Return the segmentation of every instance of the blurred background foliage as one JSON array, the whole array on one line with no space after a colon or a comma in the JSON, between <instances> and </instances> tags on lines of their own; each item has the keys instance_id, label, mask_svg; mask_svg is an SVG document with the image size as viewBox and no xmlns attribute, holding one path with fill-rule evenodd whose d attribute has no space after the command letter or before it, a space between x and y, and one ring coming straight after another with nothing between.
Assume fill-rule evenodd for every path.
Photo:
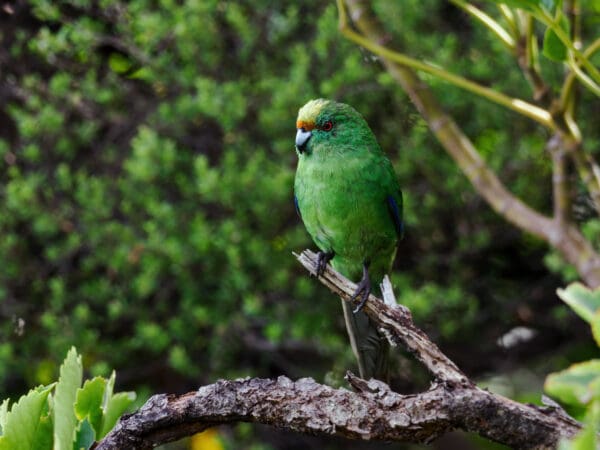
<instances>
[{"instance_id":1,"label":"blurred background foliage","mask_svg":"<svg viewBox=\"0 0 600 450\"><path fill-rule=\"evenodd\" d=\"M309 98L326 97L350 103L361 112L392 159L405 194L407 232L399 250L393 280L399 299L413 310L415 319L463 370L491 388L520 400L539 401L544 375L597 352L587 328L556 298L555 289L574 277L574 271L540 241L515 229L492 212L436 141L411 103L373 57L339 36L335 3L318 1L115 0L3 1L0 13L0 363L0 397L14 397L56 378L57 366L72 344L78 348L91 375L107 376L116 368L120 390L137 390L139 402L154 392L182 393L220 378L285 375L341 384L346 369L355 367L338 301L299 267L291 253L313 245L293 209L292 190L296 156L293 145L296 112ZM486 31L444 0L378 1L377 10L410 53L512 95L530 99L531 92L515 62ZM548 136L532 122L430 77L424 77L510 189L540 211L551 211L550 161L543 148ZM269 428L244 424L222 432L226 448L348 448L348 443L282 433ZM405 393L427 385L428 379L408 357L397 350L394 386ZM598 148L597 100L584 93L581 123L589 149ZM529 327L533 338L506 348L497 341L514 327ZM583 195L576 214L592 237L600 227ZM593 29L600 19L599 2L590 2L583 29ZM563 75L559 64L542 66L547 81ZM390 448L382 444L355 443L352 448ZM437 445L451 447L455 435ZM478 440L462 447L485 445Z\"/></svg>"}]
</instances>

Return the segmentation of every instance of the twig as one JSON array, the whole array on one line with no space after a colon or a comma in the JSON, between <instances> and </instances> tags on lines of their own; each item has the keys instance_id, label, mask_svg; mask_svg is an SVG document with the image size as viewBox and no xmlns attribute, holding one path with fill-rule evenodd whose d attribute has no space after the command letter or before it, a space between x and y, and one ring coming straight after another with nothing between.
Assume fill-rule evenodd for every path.
<instances>
[{"instance_id":1,"label":"twig","mask_svg":"<svg viewBox=\"0 0 600 450\"><path fill-rule=\"evenodd\" d=\"M552 158L552 175L553 197L553 207L554 219L559 230L563 232L569 221L570 207L570 201L568 181L566 166L566 152L561 135L557 133L551 137L547 143L546 148Z\"/></svg>"},{"instance_id":2,"label":"twig","mask_svg":"<svg viewBox=\"0 0 600 450\"><path fill-rule=\"evenodd\" d=\"M395 346L401 344L410 351L431 373L437 380L466 385L470 383L467 378L450 359L445 356L435 344L431 342L425 334L414 325L410 311L402 305L390 306L371 294L363 310L370 318L380 324L382 329L389 339L391 344ZM356 285L328 266L319 280L335 294L347 302L351 298L356 289ZM295 255L299 261L311 274L316 275L317 255L309 250L305 250L299 255ZM360 301L356 300L355 307Z\"/></svg>"},{"instance_id":3,"label":"twig","mask_svg":"<svg viewBox=\"0 0 600 450\"><path fill-rule=\"evenodd\" d=\"M515 41L512 35L502 27L497 21L480 9L464 0L449 0L455 5L479 21L498 37L503 44L511 51L515 49Z\"/></svg>"},{"instance_id":4,"label":"twig","mask_svg":"<svg viewBox=\"0 0 600 450\"><path fill-rule=\"evenodd\" d=\"M402 87L426 121L434 134L475 188L497 213L519 228L544 240L559 251L567 262L574 265L582 279L591 287L600 287L600 255L576 227L572 225L563 230L550 218L533 209L511 193L486 163L472 143L455 122L443 109L428 87L409 66L404 65L396 59L387 56L394 52L386 48L386 52L381 54L382 62L389 73ZM340 29L345 36L361 45L366 44L369 49L382 47L375 43L386 41L386 33L366 0L338 0ZM351 29L347 21L346 6L349 15L361 34ZM557 131L558 127L553 119L546 124L549 129ZM535 107L540 111L548 112Z\"/></svg>"},{"instance_id":5,"label":"twig","mask_svg":"<svg viewBox=\"0 0 600 450\"><path fill-rule=\"evenodd\" d=\"M556 124L549 112L537 106L520 99L511 97L492 89L440 68L432 64L426 63L378 44L382 41L369 39L351 29L348 25L344 4L344 0L337 0L339 11L339 27L344 36L372 52L386 59L413 69L425 72L435 76L449 83L480 96L536 121L551 130L556 129ZM359 2L353 2L354 6L360 7ZM347 6L352 7L349 1Z\"/></svg>"}]
</instances>

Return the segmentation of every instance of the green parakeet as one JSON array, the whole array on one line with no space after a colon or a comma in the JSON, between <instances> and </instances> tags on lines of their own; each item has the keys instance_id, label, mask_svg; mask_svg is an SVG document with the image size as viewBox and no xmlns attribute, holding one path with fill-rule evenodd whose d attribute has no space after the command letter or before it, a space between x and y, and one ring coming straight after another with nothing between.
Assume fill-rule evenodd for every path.
<instances>
[{"instance_id":1,"label":"green parakeet","mask_svg":"<svg viewBox=\"0 0 600 450\"><path fill-rule=\"evenodd\" d=\"M361 377L387 380L389 347L386 339L361 309L370 292L372 279L378 284L390 270L396 254L397 245L403 234L402 209L402 194L391 163L378 144L374 135L363 117L349 105L323 99L310 100L299 110L295 143L298 159L294 190L296 208L307 230L320 250L318 271L322 272L328 260L343 275L359 284L353 297L361 299L361 305L354 313L350 304L342 301L347 329L352 347L357 359Z\"/></svg>"}]
</instances>

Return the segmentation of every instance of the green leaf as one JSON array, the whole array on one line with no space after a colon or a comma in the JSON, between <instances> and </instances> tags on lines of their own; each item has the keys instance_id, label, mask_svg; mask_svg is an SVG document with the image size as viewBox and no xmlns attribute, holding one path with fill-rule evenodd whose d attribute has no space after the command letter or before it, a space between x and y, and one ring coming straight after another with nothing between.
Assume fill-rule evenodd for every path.
<instances>
[{"instance_id":1,"label":"green leaf","mask_svg":"<svg viewBox=\"0 0 600 450\"><path fill-rule=\"evenodd\" d=\"M591 424L587 424L584 428L580 433L578 433L571 443L571 450L597 450L597 437L596 428Z\"/></svg>"},{"instance_id":2,"label":"green leaf","mask_svg":"<svg viewBox=\"0 0 600 450\"><path fill-rule=\"evenodd\" d=\"M98 440L103 438L107 433L111 431L120 417L133 402L136 397L134 392L126 392L118 393L113 395L113 391L116 378L116 374L114 370L106 385L103 408L103 413L104 411L102 430L97 437Z\"/></svg>"},{"instance_id":3,"label":"green leaf","mask_svg":"<svg viewBox=\"0 0 600 450\"><path fill-rule=\"evenodd\" d=\"M508 6L512 8L517 8L530 11L534 11L538 9L545 2L542 0L486 0L498 4L503 4Z\"/></svg>"},{"instance_id":4,"label":"green leaf","mask_svg":"<svg viewBox=\"0 0 600 450\"><path fill-rule=\"evenodd\" d=\"M77 421L74 410L77 391L82 382L82 368L81 357L77 354L76 350L73 346L69 351L63 363L60 368L60 374L55 393L54 400L54 450L71 450L75 437L75 429L77 425Z\"/></svg>"},{"instance_id":5,"label":"green leaf","mask_svg":"<svg viewBox=\"0 0 600 450\"><path fill-rule=\"evenodd\" d=\"M566 303L581 317L589 323L593 321L594 316L600 308L600 290L591 290L579 282L570 284L566 289L558 289L557 292L558 296Z\"/></svg>"},{"instance_id":6,"label":"green leaf","mask_svg":"<svg viewBox=\"0 0 600 450\"><path fill-rule=\"evenodd\" d=\"M563 61L567 59L567 55L568 53L567 48L557 35L551 28L547 28L544 35L543 50L543 54L548 58L555 61ZM569 23L564 14L560 11L558 11L558 19L560 28L564 30L567 35L569 35Z\"/></svg>"},{"instance_id":7,"label":"green leaf","mask_svg":"<svg viewBox=\"0 0 600 450\"><path fill-rule=\"evenodd\" d=\"M110 432L115 425L117 421L121 416L133 402L136 397L134 392L121 392L112 396L108 402L104 415L102 432L98 439L102 439L108 432Z\"/></svg>"},{"instance_id":8,"label":"green leaf","mask_svg":"<svg viewBox=\"0 0 600 450\"><path fill-rule=\"evenodd\" d=\"M108 402L108 401L113 395L114 386L116 378L116 372L113 370L110 377L107 381L104 399L102 407L104 412L105 412Z\"/></svg>"},{"instance_id":9,"label":"green leaf","mask_svg":"<svg viewBox=\"0 0 600 450\"><path fill-rule=\"evenodd\" d=\"M559 443L558 450L597 450L597 428L599 408L600 405L598 401L594 401L589 407L586 414L584 427L571 441L563 440Z\"/></svg>"},{"instance_id":10,"label":"green leaf","mask_svg":"<svg viewBox=\"0 0 600 450\"><path fill-rule=\"evenodd\" d=\"M544 389L550 396L565 404L578 407L587 405L591 399L599 397L600 379L600 360L596 359L572 365L568 369L558 372L550 374L546 379Z\"/></svg>"},{"instance_id":11,"label":"green leaf","mask_svg":"<svg viewBox=\"0 0 600 450\"><path fill-rule=\"evenodd\" d=\"M88 450L95 441L95 437L96 433L87 418L80 422L76 431L76 436L75 441L73 445L73 450Z\"/></svg>"},{"instance_id":12,"label":"green leaf","mask_svg":"<svg viewBox=\"0 0 600 450\"><path fill-rule=\"evenodd\" d=\"M50 450L52 446L41 446L40 443L45 441L38 433L40 431L40 423L42 422L44 411L47 411L47 398L52 387L47 387L43 390L33 389L26 395L21 397L17 403L13 405L10 411L6 414L3 429L3 434L0 438L0 450Z\"/></svg>"},{"instance_id":13,"label":"green leaf","mask_svg":"<svg viewBox=\"0 0 600 450\"><path fill-rule=\"evenodd\" d=\"M94 379L85 381L83 387L77 390L77 399L75 405L75 413L78 420L82 421L87 419L97 435L100 434L102 426L102 417L103 413L102 408L107 380L101 377L95 377Z\"/></svg>"},{"instance_id":14,"label":"green leaf","mask_svg":"<svg viewBox=\"0 0 600 450\"><path fill-rule=\"evenodd\" d=\"M556 10L561 7L562 3L562 0L541 0L540 5L548 11L552 13Z\"/></svg>"},{"instance_id":15,"label":"green leaf","mask_svg":"<svg viewBox=\"0 0 600 450\"><path fill-rule=\"evenodd\" d=\"M48 411L48 404L45 402L43 410L43 415L41 416L39 424L33 441L32 450L48 450L53 449L53 422L51 417Z\"/></svg>"},{"instance_id":16,"label":"green leaf","mask_svg":"<svg viewBox=\"0 0 600 450\"><path fill-rule=\"evenodd\" d=\"M8 412L9 399L8 398L4 400L0 406L0 435L2 434L5 427L6 419Z\"/></svg>"},{"instance_id":17,"label":"green leaf","mask_svg":"<svg viewBox=\"0 0 600 450\"><path fill-rule=\"evenodd\" d=\"M119 74L125 73L131 69L132 65L131 60L126 57L123 54L112 52L109 57L109 67L115 72Z\"/></svg>"},{"instance_id":18,"label":"green leaf","mask_svg":"<svg viewBox=\"0 0 600 450\"><path fill-rule=\"evenodd\" d=\"M600 347L600 311L597 311L594 315L592 319L591 325L592 333L597 345Z\"/></svg>"}]
</instances>

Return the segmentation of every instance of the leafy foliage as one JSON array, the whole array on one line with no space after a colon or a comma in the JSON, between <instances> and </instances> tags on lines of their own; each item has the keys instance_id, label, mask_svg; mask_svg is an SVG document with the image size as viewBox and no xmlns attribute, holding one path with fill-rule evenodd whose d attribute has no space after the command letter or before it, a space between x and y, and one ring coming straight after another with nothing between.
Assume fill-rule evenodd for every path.
<instances>
[{"instance_id":1,"label":"leafy foliage","mask_svg":"<svg viewBox=\"0 0 600 450\"><path fill-rule=\"evenodd\" d=\"M14 397L32 385L49 385L56 377L53 360L75 344L86 356L85 363L93 378L64 396L75 400L74 418L63 419L61 435L102 436L121 411L128 397L117 394L99 408L97 392L113 393L114 379L109 368L118 367L122 383L139 391L185 391L219 377L280 375L311 376L337 382L353 362L338 302L298 267L290 253L312 245L295 214L291 197L296 158L293 145L295 111L311 97L329 97L352 104L363 114L393 161L405 194L407 234L399 249L393 281L399 296L415 312L415 317L468 373L478 375L542 360L555 370L576 352L590 352L584 332L572 337L573 316L554 297L554 287L578 274L543 243L510 227L485 204L435 140L416 110L375 58L340 37L334 2L200 1L103 0L99 2L34 0L14 3L13 12L0 11L3 69L0 75L0 201L0 391ZM488 33L445 0L375 1L395 40L416 55L519 98L531 97L531 90L512 57ZM551 210L550 162L543 155L547 136L536 126L432 77L424 77L511 191L541 211ZM494 342L516 325L540 330L534 344L506 355ZM600 130L595 123L594 104L584 91L580 119L590 149L598 148ZM582 193L577 221L597 237L598 221L591 216L584 187L576 186ZM554 91L563 73L563 66L545 58L540 69ZM503 2L558 14L557 1ZM411 390L417 376L402 359L397 381ZM598 6L593 3L582 17L584 31L594 28ZM254 442L252 433L242 426L235 430L237 447ZM551 34L546 25L535 30L536 42ZM545 44L551 55L560 51L557 41ZM555 349L568 335L569 345ZM490 15L496 5L486 2Z\"/></svg>"},{"instance_id":2,"label":"leafy foliage","mask_svg":"<svg viewBox=\"0 0 600 450\"><path fill-rule=\"evenodd\" d=\"M54 416L54 445L57 450L64 450L71 449L74 440L77 421L73 408L76 398L77 390L81 384L82 380L82 365L80 357L78 357L75 349L71 348L66 357L60 369L60 376L55 388L53 408L55 413Z\"/></svg>"},{"instance_id":3,"label":"leafy foliage","mask_svg":"<svg viewBox=\"0 0 600 450\"><path fill-rule=\"evenodd\" d=\"M4 400L0 409L0 422L2 429L0 436L0 450L6 450L89 449L93 442L100 439L113 428L117 420L133 402L135 394L131 392L112 394L115 376L114 372L109 380L97 377L92 380L87 380L81 389L82 368L81 358L72 347L60 368L60 376L59 381L48 386L41 386L31 390L8 409L9 403L8 399Z\"/></svg>"},{"instance_id":4,"label":"leafy foliage","mask_svg":"<svg viewBox=\"0 0 600 450\"><path fill-rule=\"evenodd\" d=\"M545 384L546 392L569 408L570 412L578 417L583 418L586 426L571 442L562 442L559 448L563 450L593 450L597 448L597 434L600 421L600 360L596 359L571 365L568 369L548 375ZM600 289L591 290L578 283L573 283L565 289L558 289L558 296L564 301L582 318L589 323L593 330L598 328L600 309ZM595 330L594 336L599 347L600 341Z\"/></svg>"}]
</instances>

